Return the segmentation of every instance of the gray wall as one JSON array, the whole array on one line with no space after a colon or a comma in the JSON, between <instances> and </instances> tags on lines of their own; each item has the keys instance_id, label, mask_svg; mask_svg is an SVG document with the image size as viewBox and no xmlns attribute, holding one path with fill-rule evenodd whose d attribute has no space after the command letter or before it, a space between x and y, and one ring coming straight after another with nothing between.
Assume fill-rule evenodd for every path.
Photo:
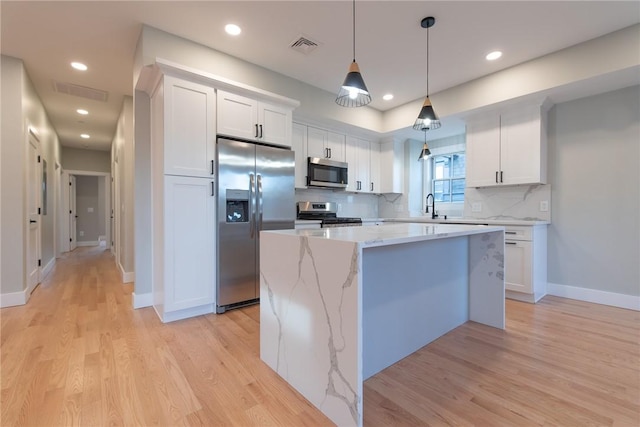
<instances>
[{"instance_id":1,"label":"gray wall","mask_svg":"<svg viewBox=\"0 0 640 427\"><path fill-rule=\"evenodd\" d=\"M88 150L65 147L62 147L62 165L65 170L90 171L95 172L103 172L107 173L111 172L111 155L109 151L104 151Z\"/></svg>"},{"instance_id":2,"label":"gray wall","mask_svg":"<svg viewBox=\"0 0 640 427\"><path fill-rule=\"evenodd\" d=\"M106 234L104 219L104 191L101 199L100 195L99 186L99 181L105 181L95 176L84 176L78 175L76 178L76 211L78 216L77 221L77 242L97 242L99 236Z\"/></svg>"},{"instance_id":3,"label":"gray wall","mask_svg":"<svg viewBox=\"0 0 640 427\"><path fill-rule=\"evenodd\" d=\"M41 258L43 267L49 265L55 258L55 228L57 213L55 182L55 164L60 162L60 145L57 135L35 90L21 60L3 55L0 62L1 72L1 107L0 181L0 220L2 236L0 240L0 293L4 294L24 291L27 287L25 271L26 265L26 160L26 149L28 128L32 127L37 132L41 157L47 160L47 180L48 186L47 215L41 215Z\"/></svg>"},{"instance_id":4,"label":"gray wall","mask_svg":"<svg viewBox=\"0 0 640 427\"><path fill-rule=\"evenodd\" d=\"M549 228L548 243L548 279L550 283L580 287L636 296L640 296L640 86L634 86L629 88L555 105L549 112L549 176L552 192L552 224Z\"/></svg>"}]
</instances>

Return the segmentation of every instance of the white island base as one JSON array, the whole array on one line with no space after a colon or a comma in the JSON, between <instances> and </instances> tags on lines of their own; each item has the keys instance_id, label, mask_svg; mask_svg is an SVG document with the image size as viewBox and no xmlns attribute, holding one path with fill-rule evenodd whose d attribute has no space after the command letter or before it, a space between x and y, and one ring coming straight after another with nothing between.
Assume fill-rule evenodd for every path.
<instances>
[{"instance_id":1,"label":"white island base","mask_svg":"<svg viewBox=\"0 0 640 427\"><path fill-rule=\"evenodd\" d=\"M504 229L499 227L423 224L393 224L376 227L355 227L261 232L261 276L260 339L261 359L339 426L361 426L363 422L363 381L469 320L504 329L505 320L504 297Z\"/></svg>"}]
</instances>

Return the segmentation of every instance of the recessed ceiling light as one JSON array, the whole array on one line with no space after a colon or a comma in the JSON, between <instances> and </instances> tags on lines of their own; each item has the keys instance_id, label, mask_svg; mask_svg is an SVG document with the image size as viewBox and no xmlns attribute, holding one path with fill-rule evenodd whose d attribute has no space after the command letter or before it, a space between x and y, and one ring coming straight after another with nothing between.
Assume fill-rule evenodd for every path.
<instances>
[{"instance_id":1,"label":"recessed ceiling light","mask_svg":"<svg viewBox=\"0 0 640 427\"><path fill-rule=\"evenodd\" d=\"M241 29L238 25L234 24L227 24L225 27L225 31L229 34L235 36L240 34L242 30Z\"/></svg>"},{"instance_id":2,"label":"recessed ceiling light","mask_svg":"<svg viewBox=\"0 0 640 427\"><path fill-rule=\"evenodd\" d=\"M89 139L90 137L90 135L88 134L81 134L80 137L84 139Z\"/></svg>"},{"instance_id":3,"label":"recessed ceiling light","mask_svg":"<svg viewBox=\"0 0 640 427\"><path fill-rule=\"evenodd\" d=\"M500 51L494 51L487 54L485 58L490 61L498 59L502 56L502 52Z\"/></svg>"},{"instance_id":4,"label":"recessed ceiling light","mask_svg":"<svg viewBox=\"0 0 640 427\"><path fill-rule=\"evenodd\" d=\"M386 94L383 96L383 100L388 101L393 99L395 97L391 94Z\"/></svg>"},{"instance_id":5,"label":"recessed ceiling light","mask_svg":"<svg viewBox=\"0 0 640 427\"><path fill-rule=\"evenodd\" d=\"M78 62L72 62L71 65L74 69L82 71L86 71L88 68L85 64Z\"/></svg>"},{"instance_id":6,"label":"recessed ceiling light","mask_svg":"<svg viewBox=\"0 0 640 427\"><path fill-rule=\"evenodd\" d=\"M78 114L84 115L88 115L89 112L87 110L83 109L78 109L76 110Z\"/></svg>"}]
</instances>

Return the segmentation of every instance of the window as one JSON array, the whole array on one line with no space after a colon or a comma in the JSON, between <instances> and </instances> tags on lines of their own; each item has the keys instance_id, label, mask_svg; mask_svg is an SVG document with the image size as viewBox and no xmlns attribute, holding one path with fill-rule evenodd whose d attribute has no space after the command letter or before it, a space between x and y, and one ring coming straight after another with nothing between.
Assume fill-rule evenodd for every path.
<instances>
[{"instance_id":1,"label":"window","mask_svg":"<svg viewBox=\"0 0 640 427\"><path fill-rule=\"evenodd\" d=\"M461 152L448 154L433 156L431 160L432 162L432 191L435 201L447 203L454 202L464 202L465 176L465 153Z\"/></svg>"}]
</instances>

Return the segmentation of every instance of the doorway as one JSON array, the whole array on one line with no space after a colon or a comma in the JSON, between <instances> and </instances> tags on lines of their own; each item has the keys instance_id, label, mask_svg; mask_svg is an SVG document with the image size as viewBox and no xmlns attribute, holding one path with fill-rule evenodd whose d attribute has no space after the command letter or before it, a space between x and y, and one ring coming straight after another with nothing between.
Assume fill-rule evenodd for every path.
<instances>
[{"instance_id":1,"label":"doorway","mask_svg":"<svg viewBox=\"0 0 640 427\"><path fill-rule=\"evenodd\" d=\"M28 178L27 182L28 188L27 214L28 218L27 251L27 295L30 294L40 281L42 269L41 266L41 219L42 197L42 168L40 150L40 142L36 135L29 129L27 146Z\"/></svg>"},{"instance_id":2,"label":"doorway","mask_svg":"<svg viewBox=\"0 0 640 427\"><path fill-rule=\"evenodd\" d=\"M63 200L62 209L67 221L61 221L61 252L73 251L77 246L89 246L100 245L107 249L111 246L111 181L110 173L70 170L63 172L62 187Z\"/></svg>"}]
</instances>

